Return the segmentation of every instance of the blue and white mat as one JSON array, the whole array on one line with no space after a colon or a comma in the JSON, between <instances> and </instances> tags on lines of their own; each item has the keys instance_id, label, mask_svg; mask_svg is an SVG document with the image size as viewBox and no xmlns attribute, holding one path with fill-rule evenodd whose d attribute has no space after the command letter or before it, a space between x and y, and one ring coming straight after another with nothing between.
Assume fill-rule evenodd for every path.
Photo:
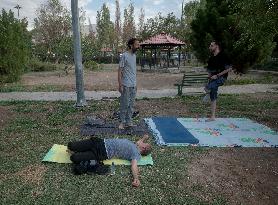
<instances>
[{"instance_id":1,"label":"blue and white mat","mask_svg":"<svg viewBox=\"0 0 278 205\"><path fill-rule=\"evenodd\" d=\"M278 133L265 126L245 118L218 118L214 121L206 122L206 118L185 118L163 117L155 117L153 118L146 118L145 121L159 145L174 146L188 146L186 145L197 146L222 147L278 147Z\"/></svg>"}]
</instances>

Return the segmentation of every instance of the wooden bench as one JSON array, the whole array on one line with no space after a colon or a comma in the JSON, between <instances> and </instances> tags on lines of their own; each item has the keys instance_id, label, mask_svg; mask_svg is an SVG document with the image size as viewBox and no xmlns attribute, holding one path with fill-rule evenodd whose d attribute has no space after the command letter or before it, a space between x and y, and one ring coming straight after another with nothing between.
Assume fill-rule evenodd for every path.
<instances>
[{"instance_id":1,"label":"wooden bench","mask_svg":"<svg viewBox=\"0 0 278 205\"><path fill-rule=\"evenodd\" d=\"M175 85L173 86L177 86L178 90L178 95L180 96L182 95L182 91L183 87L188 87L196 85L200 85L201 84L203 85L207 83L208 81L208 74L204 72L200 73L194 72L188 72L184 74L182 79L181 82L173 84Z\"/></svg>"}]
</instances>

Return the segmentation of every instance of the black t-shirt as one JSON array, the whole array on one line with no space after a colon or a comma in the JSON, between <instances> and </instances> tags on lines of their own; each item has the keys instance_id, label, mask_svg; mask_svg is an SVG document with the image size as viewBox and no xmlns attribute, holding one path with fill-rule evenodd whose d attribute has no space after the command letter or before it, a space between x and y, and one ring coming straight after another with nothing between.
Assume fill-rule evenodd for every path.
<instances>
[{"instance_id":1,"label":"black t-shirt","mask_svg":"<svg viewBox=\"0 0 278 205\"><path fill-rule=\"evenodd\" d=\"M226 69L228 69L231 65L230 61L226 55L222 52L220 52L215 56L211 56L209 59L207 69L210 74L211 72L211 75L218 75L216 74L220 73ZM228 76L228 73L227 73L222 76L225 78L229 77Z\"/></svg>"}]
</instances>

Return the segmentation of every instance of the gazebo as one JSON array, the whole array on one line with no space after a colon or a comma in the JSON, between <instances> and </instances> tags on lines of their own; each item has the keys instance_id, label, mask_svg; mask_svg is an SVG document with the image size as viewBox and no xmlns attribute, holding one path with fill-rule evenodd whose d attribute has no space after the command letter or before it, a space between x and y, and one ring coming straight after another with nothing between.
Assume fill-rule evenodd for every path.
<instances>
[{"instance_id":1,"label":"gazebo","mask_svg":"<svg viewBox=\"0 0 278 205\"><path fill-rule=\"evenodd\" d=\"M166 68L175 67L179 68L180 67L181 55L181 46L183 46L186 44L184 42L175 38L164 32L161 33L150 38L140 43L140 44L142 51L141 66L142 70L145 66L145 65L149 65L150 69L151 69L152 65L154 68ZM172 53L172 52L177 46L178 48L178 54L176 53Z\"/></svg>"}]
</instances>

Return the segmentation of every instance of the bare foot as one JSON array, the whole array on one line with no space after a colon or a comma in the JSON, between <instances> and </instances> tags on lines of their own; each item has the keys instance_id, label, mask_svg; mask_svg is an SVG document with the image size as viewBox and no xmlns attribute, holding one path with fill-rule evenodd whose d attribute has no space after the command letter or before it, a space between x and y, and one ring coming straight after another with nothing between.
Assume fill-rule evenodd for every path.
<instances>
[{"instance_id":1,"label":"bare foot","mask_svg":"<svg viewBox=\"0 0 278 205\"><path fill-rule=\"evenodd\" d=\"M217 120L214 118L209 118L204 121L206 122L211 122Z\"/></svg>"},{"instance_id":2,"label":"bare foot","mask_svg":"<svg viewBox=\"0 0 278 205\"><path fill-rule=\"evenodd\" d=\"M136 125L132 123L129 123L125 126L128 127L135 127Z\"/></svg>"},{"instance_id":3,"label":"bare foot","mask_svg":"<svg viewBox=\"0 0 278 205\"><path fill-rule=\"evenodd\" d=\"M122 130L124 129L124 124L122 123L121 122L118 128Z\"/></svg>"}]
</instances>

